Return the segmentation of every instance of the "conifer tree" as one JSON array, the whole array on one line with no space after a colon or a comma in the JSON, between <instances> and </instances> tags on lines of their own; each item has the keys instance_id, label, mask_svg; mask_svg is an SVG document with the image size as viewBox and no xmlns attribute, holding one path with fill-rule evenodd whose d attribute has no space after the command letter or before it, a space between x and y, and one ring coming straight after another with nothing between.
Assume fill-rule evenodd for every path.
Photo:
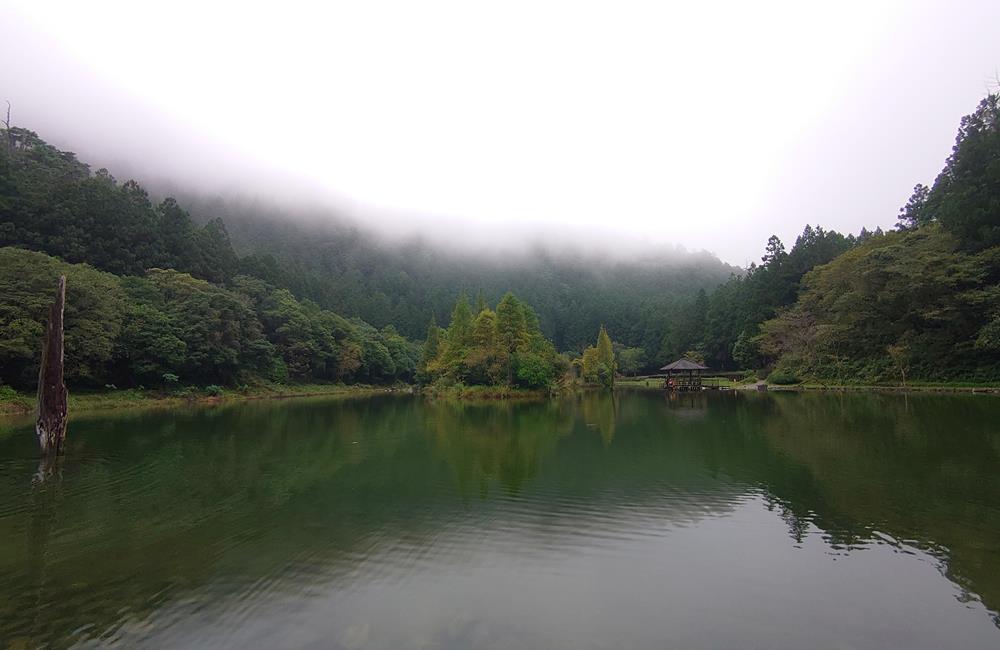
<instances>
[{"instance_id":1,"label":"conifer tree","mask_svg":"<svg viewBox=\"0 0 1000 650\"><path fill-rule=\"evenodd\" d=\"M473 315L466 295L462 294L459 298L452 313L451 321L447 330L446 341L438 355L438 359L432 366L434 370L457 380L464 380L466 373L465 361L471 341L473 323Z\"/></svg>"},{"instance_id":2,"label":"conifer tree","mask_svg":"<svg viewBox=\"0 0 1000 650\"><path fill-rule=\"evenodd\" d=\"M584 351L582 355L582 376L585 382L594 383L598 383L598 357L597 348L593 346L588 346Z\"/></svg>"},{"instance_id":3,"label":"conifer tree","mask_svg":"<svg viewBox=\"0 0 1000 650\"><path fill-rule=\"evenodd\" d=\"M609 387L613 385L615 369L615 361L612 343L610 338L604 326L602 325L599 332L596 349L597 349L597 355L598 373L602 384Z\"/></svg>"},{"instance_id":4,"label":"conifer tree","mask_svg":"<svg viewBox=\"0 0 1000 650\"><path fill-rule=\"evenodd\" d=\"M427 335L421 351L421 355L417 378L422 383L430 379L428 368L437 358L440 352L441 344L441 329L432 318L428 327Z\"/></svg>"},{"instance_id":5,"label":"conifer tree","mask_svg":"<svg viewBox=\"0 0 1000 650\"><path fill-rule=\"evenodd\" d=\"M473 323L473 315L466 295L462 294L459 298L452 313L451 322L448 329L448 339L450 347L463 348L468 345Z\"/></svg>"},{"instance_id":6,"label":"conifer tree","mask_svg":"<svg viewBox=\"0 0 1000 650\"><path fill-rule=\"evenodd\" d=\"M471 344L466 353L465 365L468 370L469 378L476 383L496 384L502 380L504 370L501 366L500 360L503 355L498 345L495 312L487 308L479 313L474 323L471 335Z\"/></svg>"},{"instance_id":7,"label":"conifer tree","mask_svg":"<svg viewBox=\"0 0 1000 650\"><path fill-rule=\"evenodd\" d=\"M514 355L525 346L527 341L524 311L522 304L508 291L498 304L496 315L496 326L498 341L504 356L504 362L508 384L512 384L514 372Z\"/></svg>"}]
</instances>

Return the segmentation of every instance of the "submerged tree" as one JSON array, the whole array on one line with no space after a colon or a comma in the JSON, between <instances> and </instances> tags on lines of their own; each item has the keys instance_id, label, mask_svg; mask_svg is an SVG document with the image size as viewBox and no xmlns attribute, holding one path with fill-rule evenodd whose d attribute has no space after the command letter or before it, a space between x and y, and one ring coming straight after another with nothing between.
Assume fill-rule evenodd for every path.
<instances>
[{"instance_id":1,"label":"submerged tree","mask_svg":"<svg viewBox=\"0 0 1000 650\"><path fill-rule=\"evenodd\" d=\"M55 299L49 309L45 335L43 341L38 382L36 431L42 452L48 454L60 454L63 450L67 421L67 390L64 380L64 337L63 322L66 288L66 276L59 276Z\"/></svg>"}]
</instances>

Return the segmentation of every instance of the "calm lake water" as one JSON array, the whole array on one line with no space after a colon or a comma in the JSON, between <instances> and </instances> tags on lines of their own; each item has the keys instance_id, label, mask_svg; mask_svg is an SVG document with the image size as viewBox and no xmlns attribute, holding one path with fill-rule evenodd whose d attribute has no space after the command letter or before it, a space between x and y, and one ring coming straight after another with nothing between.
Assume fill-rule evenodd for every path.
<instances>
[{"instance_id":1,"label":"calm lake water","mask_svg":"<svg viewBox=\"0 0 1000 650\"><path fill-rule=\"evenodd\" d=\"M614 396L594 393L552 402L478 405L437 402L406 396L351 400L316 399L261 402L202 409L82 416L71 422L68 454L44 481L37 478L38 462L30 422L0 421L0 647L345 648L998 648L1000 634L1000 397L938 396L711 394L669 398L657 392L625 392Z\"/></svg>"}]
</instances>

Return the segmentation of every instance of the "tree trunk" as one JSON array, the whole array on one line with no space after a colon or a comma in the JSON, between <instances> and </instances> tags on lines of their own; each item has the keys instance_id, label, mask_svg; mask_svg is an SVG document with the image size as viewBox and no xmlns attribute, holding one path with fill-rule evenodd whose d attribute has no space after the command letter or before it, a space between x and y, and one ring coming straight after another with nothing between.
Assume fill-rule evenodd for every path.
<instances>
[{"instance_id":1,"label":"tree trunk","mask_svg":"<svg viewBox=\"0 0 1000 650\"><path fill-rule=\"evenodd\" d=\"M66 431L67 411L67 389L64 382L64 340L63 323L66 276L60 276L55 301L50 307L43 345L39 375L37 400L38 404L38 417L36 423L36 431L43 454L60 454L63 450Z\"/></svg>"}]
</instances>

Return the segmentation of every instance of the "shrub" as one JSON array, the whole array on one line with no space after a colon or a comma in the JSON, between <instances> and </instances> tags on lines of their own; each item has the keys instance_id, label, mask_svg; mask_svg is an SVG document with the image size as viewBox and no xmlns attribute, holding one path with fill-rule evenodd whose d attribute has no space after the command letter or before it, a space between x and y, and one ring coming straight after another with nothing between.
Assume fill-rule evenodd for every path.
<instances>
[{"instance_id":1,"label":"shrub","mask_svg":"<svg viewBox=\"0 0 1000 650\"><path fill-rule=\"evenodd\" d=\"M210 396L218 396L222 395L223 391L222 387L218 385L213 384L205 387L205 393Z\"/></svg>"},{"instance_id":2,"label":"shrub","mask_svg":"<svg viewBox=\"0 0 1000 650\"><path fill-rule=\"evenodd\" d=\"M528 352L516 354L514 360L517 383L521 386L529 388L540 388L548 386L551 382L554 370L553 365L539 355Z\"/></svg>"},{"instance_id":3,"label":"shrub","mask_svg":"<svg viewBox=\"0 0 1000 650\"><path fill-rule=\"evenodd\" d=\"M791 385L801 383L801 381L798 377L791 373L783 371L777 371L770 374L767 379L769 383L777 385Z\"/></svg>"}]
</instances>

